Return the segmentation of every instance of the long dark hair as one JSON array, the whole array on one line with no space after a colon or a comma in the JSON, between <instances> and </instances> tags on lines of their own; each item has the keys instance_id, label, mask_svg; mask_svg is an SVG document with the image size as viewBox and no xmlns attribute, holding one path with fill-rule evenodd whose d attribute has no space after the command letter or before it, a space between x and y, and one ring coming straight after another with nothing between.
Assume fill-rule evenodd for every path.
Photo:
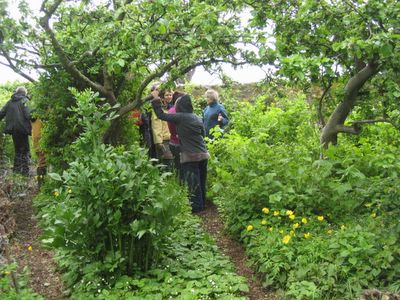
<instances>
[{"instance_id":1,"label":"long dark hair","mask_svg":"<svg viewBox=\"0 0 400 300\"><path fill-rule=\"evenodd\" d=\"M175 91L173 94L171 102L174 104L175 104L176 100L184 95L185 95L185 94L181 92Z\"/></svg>"}]
</instances>

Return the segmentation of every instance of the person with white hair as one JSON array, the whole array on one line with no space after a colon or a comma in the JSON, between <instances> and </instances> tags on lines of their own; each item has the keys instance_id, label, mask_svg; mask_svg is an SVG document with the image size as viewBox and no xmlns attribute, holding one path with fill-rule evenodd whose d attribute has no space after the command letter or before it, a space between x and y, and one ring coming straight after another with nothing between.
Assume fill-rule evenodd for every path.
<instances>
[{"instance_id":1,"label":"person with white hair","mask_svg":"<svg viewBox=\"0 0 400 300\"><path fill-rule=\"evenodd\" d=\"M29 158L30 154L29 141L29 136L32 130L30 118L30 110L27 105L29 99L27 96L27 89L24 87L18 87L10 99L0 111L0 122L5 116L5 128L4 132L12 136L15 152L13 172L28 176L29 176Z\"/></svg>"},{"instance_id":2,"label":"person with white hair","mask_svg":"<svg viewBox=\"0 0 400 300\"><path fill-rule=\"evenodd\" d=\"M206 136L210 138L214 138L213 134L210 132L212 128L216 128L217 124L222 131L227 124L228 124L229 120L227 113L223 105L218 102L219 97L218 92L212 89L206 91L205 95L207 99L207 105L203 112L203 121L206 133Z\"/></svg>"}]
</instances>

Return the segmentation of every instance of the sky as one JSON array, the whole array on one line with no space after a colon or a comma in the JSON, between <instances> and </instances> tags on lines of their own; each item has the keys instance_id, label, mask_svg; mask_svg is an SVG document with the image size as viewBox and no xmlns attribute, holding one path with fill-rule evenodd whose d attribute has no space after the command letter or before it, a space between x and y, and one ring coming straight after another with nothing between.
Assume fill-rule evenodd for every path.
<instances>
[{"instance_id":1,"label":"sky","mask_svg":"<svg viewBox=\"0 0 400 300\"><path fill-rule=\"evenodd\" d=\"M265 73L261 67L255 66L246 66L235 69L228 65L223 65L222 69L223 69L225 74L229 76L233 80L241 83L245 83L256 82L261 80L265 78ZM191 81L195 84L204 85L216 85L221 84L221 80L219 78L216 74L211 74L205 71L203 67L197 67L194 75ZM17 80L22 81L26 81L25 79L11 70L11 69L0 64L0 84L8 82L12 82ZM39 9L42 2L42 0L30 0L28 2L30 6L33 11L39 13ZM18 15L18 10L15 5L15 1L8 0L10 7L11 5L12 14Z\"/></svg>"}]
</instances>

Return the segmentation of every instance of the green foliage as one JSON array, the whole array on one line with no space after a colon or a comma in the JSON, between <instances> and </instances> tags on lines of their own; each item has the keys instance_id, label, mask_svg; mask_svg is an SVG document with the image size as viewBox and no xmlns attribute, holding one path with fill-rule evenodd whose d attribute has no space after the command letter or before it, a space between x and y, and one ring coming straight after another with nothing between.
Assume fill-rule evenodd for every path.
<instances>
[{"instance_id":1,"label":"green foliage","mask_svg":"<svg viewBox=\"0 0 400 300\"><path fill-rule=\"evenodd\" d=\"M17 265L14 263L6 265L4 264L0 265L0 294L2 300L13 300L17 299L26 300L40 300L44 298L35 293L29 288L27 286L27 282L25 274L16 274Z\"/></svg>"},{"instance_id":2,"label":"green foliage","mask_svg":"<svg viewBox=\"0 0 400 300\"><path fill-rule=\"evenodd\" d=\"M243 278L236 275L231 264L227 258L218 254L217 247L208 235L204 234L199 227L198 220L187 213L177 220L174 231L165 242L161 255L162 259L156 266L147 272L141 273L136 273L134 277L124 276L117 279L114 285L99 289L95 281L80 283L71 298L76 299L170 299L246 299L239 294L249 290Z\"/></svg>"},{"instance_id":3,"label":"green foliage","mask_svg":"<svg viewBox=\"0 0 400 300\"><path fill-rule=\"evenodd\" d=\"M147 270L157 261L162 243L171 232L175 216L183 210L188 209L186 196L170 173L160 174L159 169L149 161L144 151L135 144L129 152L122 147L116 148L99 143L99 136L110 120L104 117L104 111L95 106L96 95L89 92L78 93L73 91L79 100L77 107L72 109L80 116L76 119L85 131L73 147L77 157L61 175L56 173L48 174L54 180L49 183L46 190L36 201L45 231L43 243L58 249L60 262L67 272L66 277L69 286L84 278L100 277L109 279L118 277L124 274L133 274L136 269ZM107 104L103 109L108 110Z\"/></svg>"},{"instance_id":4,"label":"green foliage","mask_svg":"<svg viewBox=\"0 0 400 300\"><path fill-rule=\"evenodd\" d=\"M400 135L393 126L385 124L372 125L356 137L343 137L340 146L330 148L324 152L325 159L319 159L318 129L313 127L312 114L303 97L300 95L290 100L284 99L274 101L272 105L267 106L260 100L254 104L243 104L239 111L232 113L232 128L223 138L208 145L211 153L210 176L213 184L210 188L210 193L217 203L226 223L228 230L240 238L246 245L250 258L261 273L265 274L264 285L284 289L289 299L355 299L362 289L374 287L398 291L400 255L398 247L400 230L397 220L400 216L400 207L397 201L400 197L398 188L400 165L397 159Z\"/></svg>"}]
</instances>

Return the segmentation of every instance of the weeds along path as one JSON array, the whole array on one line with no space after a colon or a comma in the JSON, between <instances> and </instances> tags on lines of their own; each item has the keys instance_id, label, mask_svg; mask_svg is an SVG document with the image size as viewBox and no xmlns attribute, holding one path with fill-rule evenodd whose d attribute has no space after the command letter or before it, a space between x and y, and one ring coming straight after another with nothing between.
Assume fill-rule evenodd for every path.
<instances>
[{"instance_id":1,"label":"weeds along path","mask_svg":"<svg viewBox=\"0 0 400 300\"><path fill-rule=\"evenodd\" d=\"M245 295L251 300L271 300L276 299L275 294L264 289L260 280L256 276L255 271L251 268L249 266L243 246L238 242L234 240L225 233L223 222L218 213L216 205L210 203L204 211L197 215L202 219L202 228L206 231L216 240L217 245L222 253L230 258L234 265L237 273L247 279L250 291Z\"/></svg>"},{"instance_id":2,"label":"weeds along path","mask_svg":"<svg viewBox=\"0 0 400 300\"><path fill-rule=\"evenodd\" d=\"M11 260L15 260L18 264L19 274L26 266L28 269L29 286L37 293L41 295L48 300L56 300L67 299L62 296L62 285L60 275L56 270L56 264L53 260L53 253L43 248L39 240L41 232L37 223L32 205L32 199L37 192L36 183L33 178L30 181L18 187L14 186L11 187L13 191L10 196L14 207L14 213L16 224L15 232L10 242L10 251Z\"/></svg>"}]
</instances>

